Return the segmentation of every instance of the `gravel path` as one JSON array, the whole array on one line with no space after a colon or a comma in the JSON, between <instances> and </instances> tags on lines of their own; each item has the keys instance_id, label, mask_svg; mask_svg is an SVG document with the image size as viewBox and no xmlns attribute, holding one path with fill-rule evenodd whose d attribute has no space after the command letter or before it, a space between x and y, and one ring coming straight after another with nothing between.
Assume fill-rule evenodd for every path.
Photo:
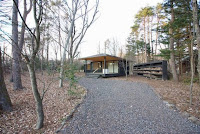
<instances>
[{"instance_id":1,"label":"gravel path","mask_svg":"<svg viewBox=\"0 0 200 134\"><path fill-rule=\"evenodd\" d=\"M74 114L74 116L69 122L68 126L64 129L64 133L71 134L69 133L78 134L139 134L143 133L150 134L164 133L177 134L193 134L200 133L200 126L195 125L175 111L166 106L159 98L151 89L147 84L123 81L104 79L98 79L84 78L80 80L80 84L88 89L88 94L85 100L78 109L78 112Z\"/></svg>"}]
</instances>

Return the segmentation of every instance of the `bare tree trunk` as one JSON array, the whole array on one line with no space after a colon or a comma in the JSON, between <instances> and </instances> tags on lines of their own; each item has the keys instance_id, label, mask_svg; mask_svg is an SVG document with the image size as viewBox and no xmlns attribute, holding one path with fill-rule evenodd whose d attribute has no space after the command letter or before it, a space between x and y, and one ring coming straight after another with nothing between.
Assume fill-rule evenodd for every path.
<instances>
[{"instance_id":1,"label":"bare tree trunk","mask_svg":"<svg viewBox=\"0 0 200 134\"><path fill-rule=\"evenodd\" d=\"M26 5L27 6L26 0L24 0L24 7L23 20L25 21L22 21L22 26L20 35L20 39L19 43L20 53L22 51L24 42L25 28L25 23L23 22L26 22L27 15L29 14L32 8L32 0L30 0L30 6L28 10L27 9Z\"/></svg>"},{"instance_id":2,"label":"bare tree trunk","mask_svg":"<svg viewBox=\"0 0 200 134\"><path fill-rule=\"evenodd\" d=\"M158 37L159 37L159 34L158 34L158 24L157 24L157 28L156 28L156 43L155 43L155 55L157 55ZM158 22L157 22L158 23Z\"/></svg>"},{"instance_id":3,"label":"bare tree trunk","mask_svg":"<svg viewBox=\"0 0 200 134\"><path fill-rule=\"evenodd\" d=\"M144 25L143 23L144 29L144 41L145 45L144 48L145 46L145 51L144 62L147 62L147 50L146 37L146 20L145 19L147 18L144 18Z\"/></svg>"},{"instance_id":4,"label":"bare tree trunk","mask_svg":"<svg viewBox=\"0 0 200 134\"><path fill-rule=\"evenodd\" d=\"M150 52L149 48L150 44L150 19L148 15L147 20L147 37L148 45L147 58L147 62L151 61L150 60Z\"/></svg>"},{"instance_id":5,"label":"bare tree trunk","mask_svg":"<svg viewBox=\"0 0 200 134\"><path fill-rule=\"evenodd\" d=\"M179 73L179 78L180 78L182 74L182 69L181 71L182 67L181 69L181 62L182 64L181 60L182 58L180 52L181 54L180 50L181 52L180 48L180 44L179 40L177 40L177 44L178 52L178 59Z\"/></svg>"},{"instance_id":6,"label":"bare tree trunk","mask_svg":"<svg viewBox=\"0 0 200 134\"><path fill-rule=\"evenodd\" d=\"M58 57L57 59L58 55L58 50L59 52L58 48L59 49L54 43L55 48L54 46L55 59L56 65L57 67L57 63Z\"/></svg>"},{"instance_id":7,"label":"bare tree trunk","mask_svg":"<svg viewBox=\"0 0 200 134\"><path fill-rule=\"evenodd\" d=\"M157 22L156 26L157 24L156 33L156 38L155 51L155 55L157 55L157 47L159 43L159 30L160 22L159 13L158 12L156 13L157 17Z\"/></svg>"},{"instance_id":8,"label":"bare tree trunk","mask_svg":"<svg viewBox=\"0 0 200 134\"><path fill-rule=\"evenodd\" d=\"M50 42L49 44L50 40L49 42L50 39L49 34L50 36L49 29L49 25L47 31L48 32L47 35L47 44L46 53L47 63L48 65L49 57L49 46Z\"/></svg>"},{"instance_id":9,"label":"bare tree trunk","mask_svg":"<svg viewBox=\"0 0 200 134\"><path fill-rule=\"evenodd\" d=\"M49 57L49 41L47 44L47 49L46 47L47 50L46 51L47 63L48 65Z\"/></svg>"},{"instance_id":10,"label":"bare tree trunk","mask_svg":"<svg viewBox=\"0 0 200 134\"><path fill-rule=\"evenodd\" d=\"M0 48L0 110L6 111L10 111L12 110L12 106L10 98L8 93L7 90L4 80L3 70L2 68L1 53L1 46Z\"/></svg>"},{"instance_id":11,"label":"bare tree trunk","mask_svg":"<svg viewBox=\"0 0 200 134\"><path fill-rule=\"evenodd\" d=\"M39 129L43 127L44 116L43 107L42 100L38 90L36 78L34 66L34 63L33 62L29 62L31 63L27 64L30 76L31 83L32 89L36 103L37 120L36 129ZM31 59L34 60L36 59Z\"/></svg>"},{"instance_id":12,"label":"bare tree trunk","mask_svg":"<svg viewBox=\"0 0 200 134\"><path fill-rule=\"evenodd\" d=\"M6 51L5 53L6 49L5 51L5 45L3 49L2 60L2 68L6 74L6 70L5 63L6 65L5 60L5 55ZM0 48L0 50L1 50L1 49Z\"/></svg>"},{"instance_id":13,"label":"bare tree trunk","mask_svg":"<svg viewBox=\"0 0 200 134\"><path fill-rule=\"evenodd\" d=\"M13 84L13 88L14 90L18 90L24 88L22 87L21 76L20 63L21 55L20 48L18 44L18 9L17 11L18 5L18 0L14 0L13 2L13 6L12 21L12 51L13 59L14 59L12 63L12 72Z\"/></svg>"},{"instance_id":14,"label":"bare tree trunk","mask_svg":"<svg viewBox=\"0 0 200 134\"><path fill-rule=\"evenodd\" d=\"M153 15L150 22L151 23L150 30L150 40L151 46L150 44L151 48L152 58L154 61L154 49L153 42L152 37L153 39L152 32L152 27L153 23L152 25L153 19Z\"/></svg>"},{"instance_id":15,"label":"bare tree trunk","mask_svg":"<svg viewBox=\"0 0 200 134\"><path fill-rule=\"evenodd\" d=\"M73 45L73 35L71 35L70 42L70 47L69 51L70 49L69 54L69 60L70 64L73 64L73 59L74 61L73 54L73 48L74 50Z\"/></svg>"},{"instance_id":16,"label":"bare tree trunk","mask_svg":"<svg viewBox=\"0 0 200 134\"><path fill-rule=\"evenodd\" d=\"M42 47L42 50L41 50L41 63L40 63L40 69L42 73L43 76L44 46ZM44 44L43 44L44 45Z\"/></svg>"},{"instance_id":17,"label":"bare tree trunk","mask_svg":"<svg viewBox=\"0 0 200 134\"><path fill-rule=\"evenodd\" d=\"M198 7L197 0L192 0L193 4L193 24L195 27L197 39L198 54L198 62L197 69L199 77L199 84L200 82L200 30L199 26L198 13Z\"/></svg>"},{"instance_id":18,"label":"bare tree trunk","mask_svg":"<svg viewBox=\"0 0 200 134\"><path fill-rule=\"evenodd\" d=\"M47 20L47 14L46 10L47 12L46 8L48 7L44 8L44 24L42 32L43 32L43 38L42 45L41 50L42 48L41 53L41 59L39 58L41 61L40 60L40 65L41 69L39 70L41 70L41 74L43 75L44 65L45 61L44 60L44 54L46 42L47 37L46 39L47 33L46 35L47 22L46 24Z\"/></svg>"},{"instance_id":19,"label":"bare tree trunk","mask_svg":"<svg viewBox=\"0 0 200 134\"><path fill-rule=\"evenodd\" d=\"M61 49L62 51L61 38L61 26L60 22L61 24L60 19L60 6L58 6L58 11L59 9L58 14L58 31L59 35L59 39L58 43L59 41L60 54L60 60L61 62L62 55L61 51L62 53Z\"/></svg>"},{"instance_id":20,"label":"bare tree trunk","mask_svg":"<svg viewBox=\"0 0 200 134\"><path fill-rule=\"evenodd\" d=\"M38 88L36 78L35 69L34 67L36 56L39 50L40 46L40 29L42 10L42 1L39 1L39 3L36 2L36 0L33 0L33 9L34 19L36 27L35 29L36 31L36 36L35 34L33 35L35 40L35 44L36 45L32 44L32 52L30 58L30 59L27 57L25 57L27 63L28 71L29 69L30 78L31 82L32 90L36 103L37 120L36 129L39 129L43 127L44 115L43 108L42 99L38 90ZM37 7L38 4L38 9ZM38 10L39 12L37 12ZM38 13L38 15L36 14Z\"/></svg>"},{"instance_id":21,"label":"bare tree trunk","mask_svg":"<svg viewBox=\"0 0 200 134\"><path fill-rule=\"evenodd\" d=\"M173 77L173 80L177 82L178 82L178 76L176 70L175 60L174 51L174 44L173 29L172 25L174 22L174 18L175 20L173 5L173 0L170 1L171 11L171 15L170 26L169 30L170 40L169 39L170 46L169 48L171 52L170 55L170 65Z\"/></svg>"},{"instance_id":22,"label":"bare tree trunk","mask_svg":"<svg viewBox=\"0 0 200 134\"><path fill-rule=\"evenodd\" d=\"M78 3L75 3L75 7L73 12L72 21L70 27L70 28L67 39L65 44L63 53L61 63L60 76L59 87L63 87L63 83L64 71L64 65L66 61L66 55L67 47L69 44L71 34L73 31L73 29L75 21L75 16L77 12L78 8L77 10L78 6L78 4L79 0L75 1Z\"/></svg>"},{"instance_id":23,"label":"bare tree trunk","mask_svg":"<svg viewBox=\"0 0 200 134\"><path fill-rule=\"evenodd\" d=\"M190 107L192 104L192 91L193 87L194 73L194 58L193 49L194 39L194 35L191 42L191 53L190 58L191 72L191 77L190 90ZM193 27L193 29L194 29L194 28Z\"/></svg>"},{"instance_id":24,"label":"bare tree trunk","mask_svg":"<svg viewBox=\"0 0 200 134\"><path fill-rule=\"evenodd\" d=\"M57 52L55 52L56 60L55 58L56 64L57 66Z\"/></svg>"}]
</instances>

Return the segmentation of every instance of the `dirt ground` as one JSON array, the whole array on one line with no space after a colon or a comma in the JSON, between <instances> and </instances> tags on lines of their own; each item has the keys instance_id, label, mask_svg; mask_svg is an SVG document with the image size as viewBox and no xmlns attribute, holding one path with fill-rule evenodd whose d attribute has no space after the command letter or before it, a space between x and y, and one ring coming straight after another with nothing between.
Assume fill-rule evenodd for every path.
<instances>
[{"instance_id":1,"label":"dirt ground","mask_svg":"<svg viewBox=\"0 0 200 134\"><path fill-rule=\"evenodd\" d=\"M45 95L43 102L44 108L45 119L43 128L39 130L35 130L34 127L37 119L35 109L35 101L32 93L29 75L30 74L26 73L22 75L22 78L23 86L26 87L22 90L18 91L13 91L12 85L13 84L8 81L10 76L6 76L5 80L7 88L13 105L13 111L11 112L4 113L0 113L0 133L11 133L9 134L18 133L43 133L47 134L54 133L61 125L62 120L66 117L77 104L80 103L82 98L85 93L85 91L82 87L78 86L78 92L80 93L78 97L76 95L76 97L68 95L67 91L68 89L68 84L66 80L64 83L64 87L59 89L58 84L58 77L49 75L45 72L44 75L38 74L37 75L39 79L37 80L40 91L41 93L44 86L44 84L47 88L49 84L49 88Z\"/></svg>"},{"instance_id":2,"label":"dirt ground","mask_svg":"<svg viewBox=\"0 0 200 134\"><path fill-rule=\"evenodd\" d=\"M128 76L128 81L139 82L146 83L150 85L153 89L157 95L158 95L164 100L170 103L170 104L174 104L179 111L184 112L188 112L189 114L194 116L200 119L200 86L196 83L194 83L193 88L193 102L191 108L189 105L189 101L190 101L189 97L190 91L190 85L183 82L176 83L171 80L164 81L162 80L149 79L141 76ZM126 80L126 78L124 77L117 77L113 78L110 79L113 79Z\"/></svg>"}]
</instances>

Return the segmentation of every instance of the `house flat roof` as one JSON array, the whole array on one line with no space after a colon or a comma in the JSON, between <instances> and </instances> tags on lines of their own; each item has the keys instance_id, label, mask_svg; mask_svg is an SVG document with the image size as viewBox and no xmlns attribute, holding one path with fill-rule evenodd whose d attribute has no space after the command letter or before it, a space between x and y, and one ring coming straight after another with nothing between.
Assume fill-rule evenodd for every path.
<instances>
[{"instance_id":1,"label":"house flat roof","mask_svg":"<svg viewBox=\"0 0 200 134\"><path fill-rule=\"evenodd\" d=\"M94 55L82 58L79 58L79 60L85 60L98 61L104 61L104 58L106 58L106 61L113 61L122 60L122 58L115 56L107 54L96 54L98 55Z\"/></svg>"}]
</instances>

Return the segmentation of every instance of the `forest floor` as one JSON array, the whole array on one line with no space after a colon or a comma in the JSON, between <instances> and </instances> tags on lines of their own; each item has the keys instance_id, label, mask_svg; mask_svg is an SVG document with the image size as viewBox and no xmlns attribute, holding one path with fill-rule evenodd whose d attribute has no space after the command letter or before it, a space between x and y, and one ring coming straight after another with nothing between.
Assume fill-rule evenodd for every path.
<instances>
[{"instance_id":1,"label":"forest floor","mask_svg":"<svg viewBox=\"0 0 200 134\"><path fill-rule=\"evenodd\" d=\"M22 81L25 90L13 91L12 85L9 81L10 75L6 76L5 80L6 84L13 106L13 111L5 113L0 113L0 133L54 133L60 127L63 120L71 111L77 104L81 102L84 95L85 95L86 91L85 89L79 86L77 91L81 94L75 97L68 94L68 88L69 84L65 80L63 89L58 87L58 77L56 76L49 75L45 72L43 76L39 73L37 74L38 78L38 86L41 92L44 86L44 82L46 87L50 84L48 91L46 93L43 101L45 117L44 126L41 130L35 130L34 127L36 122L35 101L32 93L30 80L28 72L22 75ZM188 113L200 119L200 89L198 84L194 83L193 92L193 104L190 108L189 103L189 84L182 82L176 83L170 80L165 81L152 79L148 79L143 77L137 76L129 76L128 79L129 81L146 83L152 87L156 94L160 96L164 100L170 103L175 105L179 111ZM113 78L107 78L110 79L125 80L125 77L115 77ZM83 76L83 74L79 74L79 78Z\"/></svg>"},{"instance_id":2,"label":"forest floor","mask_svg":"<svg viewBox=\"0 0 200 134\"><path fill-rule=\"evenodd\" d=\"M37 80L40 91L41 93L45 84L45 88L49 86L48 90L45 95L43 102L44 113L45 115L44 126L41 130L36 130L34 129L37 117L36 118L35 105L35 101L32 93L30 80L29 75L28 73L24 73L22 76L22 81L24 88L23 90L15 91L13 89L12 84L9 80L10 76L6 76L5 80L6 86L10 96L12 103L13 107L13 111L5 113L0 113L0 133L47 133L45 134L54 133L60 127L63 120L72 110L77 104L81 102L84 95L85 95L86 91L85 89L79 86L77 88L76 92L78 92L79 93L75 96L69 95L67 90L69 85L67 81L64 82L64 84L63 88L59 88L58 85L58 77L56 76L49 75L45 72L43 76L41 73L37 73L37 78L40 78Z\"/></svg>"},{"instance_id":3,"label":"forest floor","mask_svg":"<svg viewBox=\"0 0 200 134\"><path fill-rule=\"evenodd\" d=\"M194 83L193 88L193 101L192 106L189 105L190 97L189 99L190 93L190 84L188 83L184 83L184 78L179 82L177 83L171 80L164 81L162 80L149 79L144 77L138 76L128 76L128 81L138 82L145 83L151 86L156 94L160 96L162 100L166 101L170 104L173 104L181 113L186 112L191 116L193 116L199 119L200 119L200 86L196 83ZM114 77L109 79L126 80L126 77Z\"/></svg>"}]
</instances>

